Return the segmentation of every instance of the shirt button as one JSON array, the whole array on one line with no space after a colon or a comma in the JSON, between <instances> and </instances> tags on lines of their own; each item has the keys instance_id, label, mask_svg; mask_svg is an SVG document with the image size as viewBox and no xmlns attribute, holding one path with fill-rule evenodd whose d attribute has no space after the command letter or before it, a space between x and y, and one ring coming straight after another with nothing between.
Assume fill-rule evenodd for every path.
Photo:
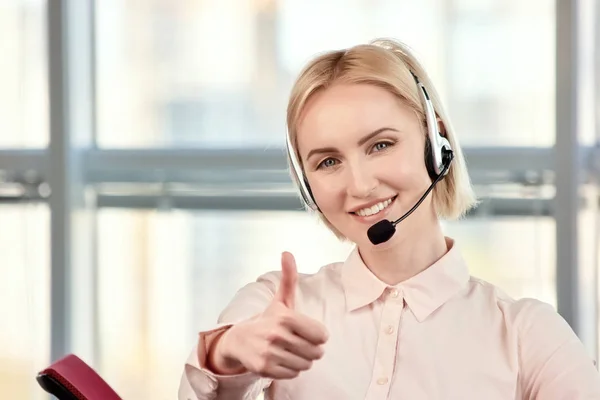
<instances>
[{"instance_id":1,"label":"shirt button","mask_svg":"<svg viewBox=\"0 0 600 400\"><path fill-rule=\"evenodd\" d=\"M385 330L385 333L387 334L391 334L395 331L394 330L393 326L389 325L388 325Z\"/></svg>"},{"instance_id":2,"label":"shirt button","mask_svg":"<svg viewBox=\"0 0 600 400\"><path fill-rule=\"evenodd\" d=\"M393 289L390 293L390 296L393 298L397 298L399 294L398 290L397 289Z\"/></svg>"},{"instance_id":3,"label":"shirt button","mask_svg":"<svg viewBox=\"0 0 600 400\"><path fill-rule=\"evenodd\" d=\"M386 377L382 377L377 380L377 384L380 385L384 385L388 382L388 378Z\"/></svg>"}]
</instances>

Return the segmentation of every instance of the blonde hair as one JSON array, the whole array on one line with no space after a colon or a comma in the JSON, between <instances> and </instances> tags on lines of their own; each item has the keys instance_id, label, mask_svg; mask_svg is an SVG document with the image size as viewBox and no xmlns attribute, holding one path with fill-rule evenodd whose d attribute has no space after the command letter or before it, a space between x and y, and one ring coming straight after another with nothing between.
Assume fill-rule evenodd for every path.
<instances>
[{"instance_id":1,"label":"blonde hair","mask_svg":"<svg viewBox=\"0 0 600 400\"><path fill-rule=\"evenodd\" d=\"M467 171L463 155L452 125L439 96L426 71L406 45L389 39L378 39L366 44L362 44L346 49L327 52L315 58L307 64L298 77L291 91L287 111L287 126L289 138L293 146L297 158L302 166L297 143L297 125L307 102L313 95L336 83L357 84L371 84L385 89L395 95L405 104L414 110L425 127L426 117L412 71L426 88L437 115L445 127L445 136L449 141L454 153L454 161L446 177L437 184L432 193L434 208L439 218L456 219L461 217L477 203ZM340 239L346 239L325 217L321 212L317 211L318 215L330 230ZM293 172L292 178L299 189L301 185ZM288 165L292 168L292 160L288 157Z\"/></svg>"}]
</instances>

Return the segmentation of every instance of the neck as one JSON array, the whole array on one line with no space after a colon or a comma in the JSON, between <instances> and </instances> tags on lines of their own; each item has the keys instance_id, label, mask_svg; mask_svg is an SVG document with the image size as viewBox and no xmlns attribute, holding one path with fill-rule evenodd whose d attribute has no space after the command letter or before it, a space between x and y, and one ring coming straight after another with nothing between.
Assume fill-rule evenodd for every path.
<instances>
[{"instance_id":1,"label":"neck","mask_svg":"<svg viewBox=\"0 0 600 400\"><path fill-rule=\"evenodd\" d=\"M408 279L418 274L432 265L448 251L446 240L436 217L430 223L422 224L408 224L401 226L390 240L384 244L376 246L370 245L360 247L359 252L366 266L381 280L390 285L395 285Z\"/></svg>"}]
</instances>

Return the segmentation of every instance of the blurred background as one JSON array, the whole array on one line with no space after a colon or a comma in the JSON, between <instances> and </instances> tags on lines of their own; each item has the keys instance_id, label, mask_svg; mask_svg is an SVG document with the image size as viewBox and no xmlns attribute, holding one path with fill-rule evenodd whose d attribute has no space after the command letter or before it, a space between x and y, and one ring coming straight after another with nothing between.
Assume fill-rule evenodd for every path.
<instances>
[{"instance_id":1,"label":"blurred background","mask_svg":"<svg viewBox=\"0 0 600 400\"><path fill-rule=\"evenodd\" d=\"M314 272L326 263L344 259L351 247L339 241L302 208L286 171L284 151L286 101L293 80L307 59L322 51L362 43L377 37L393 37L409 44L420 56L446 102L461 141L481 205L463 221L443 224L448 235L457 238L473 274L498 285L515 297L535 297L554 305L584 342L593 358L598 356L598 284L600 228L600 4L592 0L49 0L0 0L0 393L3 398L46 399L34 380L36 372L67 353L74 352L99 371L124 399L175 399L182 368L200 330L209 327L237 289L264 272L278 268L282 250L294 252L301 272Z\"/></svg>"}]
</instances>

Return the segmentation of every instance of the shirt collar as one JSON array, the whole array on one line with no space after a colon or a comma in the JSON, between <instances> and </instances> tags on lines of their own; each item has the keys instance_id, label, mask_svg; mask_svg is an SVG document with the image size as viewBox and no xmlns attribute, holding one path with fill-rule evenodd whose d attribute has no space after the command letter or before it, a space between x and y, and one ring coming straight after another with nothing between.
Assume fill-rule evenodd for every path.
<instances>
[{"instance_id":1,"label":"shirt collar","mask_svg":"<svg viewBox=\"0 0 600 400\"><path fill-rule=\"evenodd\" d=\"M422 321L465 286L470 277L467 266L458 248L453 239L445 238L449 249L445 255L428 268L411 278L394 286L404 297L407 304L419 322ZM365 306L377 300L391 286L380 280L366 267L356 247L354 248L343 265L341 278L345 293L347 310L352 311Z\"/></svg>"}]
</instances>

